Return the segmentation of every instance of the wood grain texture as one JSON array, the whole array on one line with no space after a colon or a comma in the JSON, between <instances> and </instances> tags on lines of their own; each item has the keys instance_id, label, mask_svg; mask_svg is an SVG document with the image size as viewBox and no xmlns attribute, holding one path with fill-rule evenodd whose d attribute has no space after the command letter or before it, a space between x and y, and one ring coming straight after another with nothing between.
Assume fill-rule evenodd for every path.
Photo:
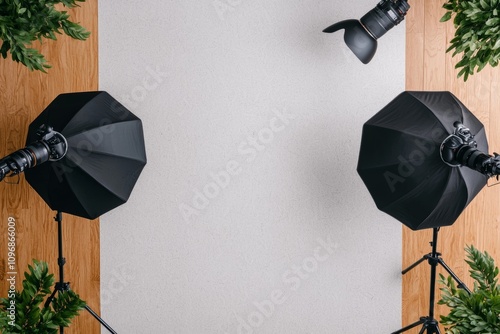
<instances>
[{"instance_id":1,"label":"wood grain texture","mask_svg":"<svg viewBox=\"0 0 500 334\"><path fill-rule=\"evenodd\" d=\"M406 52L406 90L447 90L453 93L482 121L486 129L491 153L500 146L500 98L498 94L500 75L500 69L487 68L471 77L466 83L456 77L458 72L454 67L458 60L445 52L454 33L453 23L440 23L439 19L444 13L441 1L429 0L411 1L412 8L408 13L406 21L407 27ZM500 263L499 235L500 229L500 187L484 188L452 226L442 228L439 235L438 250L447 264L469 287L473 285L468 273L468 267L464 261L466 255L464 249L466 245L472 244L481 250L487 250ZM402 326L410 324L429 313L429 296L430 266L426 261L403 276L403 303ZM432 230L413 231L403 226L403 269L431 251L430 242L432 238ZM447 310L443 307L436 306L436 319ZM405 333L412 334L419 333L421 327L417 327ZM438 272L448 275L442 268L438 266ZM438 290L436 301L440 298Z\"/></svg>"},{"instance_id":2,"label":"wood grain texture","mask_svg":"<svg viewBox=\"0 0 500 334\"><path fill-rule=\"evenodd\" d=\"M0 149L0 155L4 156L25 146L28 126L57 95L67 92L98 90L97 17L97 0L88 0L79 7L69 10L72 20L78 22L92 32L91 37L85 42L74 40L66 36L60 35L57 41L44 41L42 45L37 44L53 67L46 74L29 71L23 66L8 60L0 59ZM53 218L55 214L26 182L22 174L18 184L0 183L1 214L0 219L0 296L5 297L8 289L6 278L7 266L7 225L8 217L16 218L17 246L16 255L17 287L20 288L24 272L33 259L47 261L51 271L57 275L57 224ZM63 221L64 254L67 260L65 268L65 279L70 282L72 287L96 312L100 313L100 283L99 220L92 221L64 214ZM100 333L100 325L87 312L83 312L64 333Z\"/></svg>"}]
</instances>

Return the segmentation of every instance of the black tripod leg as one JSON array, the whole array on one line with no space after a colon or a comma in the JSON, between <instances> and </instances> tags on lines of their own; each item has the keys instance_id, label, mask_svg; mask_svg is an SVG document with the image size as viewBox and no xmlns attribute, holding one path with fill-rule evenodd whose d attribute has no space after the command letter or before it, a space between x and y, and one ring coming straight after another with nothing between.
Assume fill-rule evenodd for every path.
<instances>
[{"instance_id":1,"label":"black tripod leg","mask_svg":"<svg viewBox=\"0 0 500 334\"><path fill-rule=\"evenodd\" d=\"M433 228L433 238L431 244L432 248L432 252L421 259L403 271L403 274L412 269L425 260L428 260L429 265L431 266L430 281L429 310L429 316L420 318L420 320L398 331L391 333L394 334L400 334L419 325L423 325L419 333L420 334L440 334L439 325L438 321L434 319L434 311L436 276L437 272L436 270L439 263L441 263L440 258L440 253L437 252L437 245L439 228Z\"/></svg>"},{"instance_id":2,"label":"black tripod leg","mask_svg":"<svg viewBox=\"0 0 500 334\"><path fill-rule=\"evenodd\" d=\"M434 319L428 319L428 320L424 325L419 333L420 334L441 334L437 321Z\"/></svg>"},{"instance_id":3,"label":"black tripod leg","mask_svg":"<svg viewBox=\"0 0 500 334\"><path fill-rule=\"evenodd\" d=\"M63 287L69 288L69 284L64 281L64 265L66 264L66 260L63 255L63 251L62 222L62 211L57 211L55 218L54 218L58 225L58 257L59 277L59 281L56 285L56 289L59 293L63 293ZM60 328L60 334L64 334L64 328L62 325ZM54 296L54 292L51 297L53 300Z\"/></svg>"},{"instance_id":4,"label":"black tripod leg","mask_svg":"<svg viewBox=\"0 0 500 334\"><path fill-rule=\"evenodd\" d=\"M64 282L64 265L66 264L66 260L63 256L63 249L62 226L62 211L57 211L55 219L58 224L58 251L59 255L58 259L59 273L59 281L56 285L55 290L46 302L45 307L47 307L52 301L57 291L58 292L62 292L70 290L69 283ZM117 334L103 319L88 306L83 307L108 330L111 334ZM60 327L60 334L64 334L64 327Z\"/></svg>"},{"instance_id":5,"label":"black tripod leg","mask_svg":"<svg viewBox=\"0 0 500 334\"><path fill-rule=\"evenodd\" d=\"M395 332L391 333L392 334L399 334L407 331L413 328L423 324L425 323L426 319L425 317L422 317L420 320L401 329Z\"/></svg>"},{"instance_id":6,"label":"black tripod leg","mask_svg":"<svg viewBox=\"0 0 500 334\"><path fill-rule=\"evenodd\" d=\"M105 327L109 332L113 334L117 334L104 320L87 305L86 304L85 308L91 315L101 323L101 325Z\"/></svg>"},{"instance_id":7,"label":"black tripod leg","mask_svg":"<svg viewBox=\"0 0 500 334\"><path fill-rule=\"evenodd\" d=\"M442 258L439 258L438 261L439 263L457 283L457 287L462 289L466 291L469 294L471 294L471 292L465 284L458 277L447 265Z\"/></svg>"},{"instance_id":8,"label":"black tripod leg","mask_svg":"<svg viewBox=\"0 0 500 334\"><path fill-rule=\"evenodd\" d=\"M436 320L430 317L421 317L420 320L397 331L390 334L400 334L420 325L423 325L419 333L420 334L440 334L438 323Z\"/></svg>"},{"instance_id":9,"label":"black tripod leg","mask_svg":"<svg viewBox=\"0 0 500 334\"><path fill-rule=\"evenodd\" d=\"M404 275L411 270L427 259L427 255L425 255L419 260L402 271L402 275Z\"/></svg>"}]
</instances>

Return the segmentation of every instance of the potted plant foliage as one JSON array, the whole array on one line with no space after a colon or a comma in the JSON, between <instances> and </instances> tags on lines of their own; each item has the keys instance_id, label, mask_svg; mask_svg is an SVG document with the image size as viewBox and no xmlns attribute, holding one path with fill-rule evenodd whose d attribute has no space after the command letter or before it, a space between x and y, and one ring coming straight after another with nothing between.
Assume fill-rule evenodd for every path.
<instances>
[{"instance_id":1,"label":"potted plant foliage","mask_svg":"<svg viewBox=\"0 0 500 334\"><path fill-rule=\"evenodd\" d=\"M498 284L498 279L499 269L495 265L493 258L486 252L481 252L472 246L466 248L468 260L466 261L470 267L470 274L474 281L474 287L470 294L465 290L456 288L455 281L450 276L446 279L442 274L440 282L446 286L441 289L442 293L441 299L438 303L443 305L447 305L450 309L449 314L441 317L441 322L446 328L446 334L496 334L500 333L500 287Z\"/></svg>"},{"instance_id":2,"label":"potted plant foliage","mask_svg":"<svg viewBox=\"0 0 500 334\"><path fill-rule=\"evenodd\" d=\"M11 53L12 60L20 62L26 66L31 70L39 70L43 72L50 67L43 55L36 49L31 47L32 42L38 40L49 39L56 40L56 33L61 34L61 30L67 35L73 38L81 40L87 39L90 34L87 30L76 23L69 20L69 14L65 11L60 11L55 8L56 5L61 4L67 8L71 8L77 6L77 2L84 2L84 0L0 0L0 53L4 59Z\"/></svg>"},{"instance_id":3,"label":"potted plant foliage","mask_svg":"<svg viewBox=\"0 0 500 334\"><path fill-rule=\"evenodd\" d=\"M47 263L34 260L33 266L29 265L22 284L23 288L22 292L9 290L8 298L0 299L0 332L11 334L21 333L26 334L54 334L58 333L60 327L67 327L71 324L71 320L78 315L80 310L84 308L86 304L77 294L70 290L55 295L52 301L47 305L43 305L47 298L51 293L54 283L54 274L49 274Z\"/></svg>"},{"instance_id":4,"label":"potted plant foliage","mask_svg":"<svg viewBox=\"0 0 500 334\"><path fill-rule=\"evenodd\" d=\"M482 70L488 64L494 68L498 65L500 57L500 0L448 0L443 6L447 11L441 19L442 22L449 21L453 16L453 22L456 30L454 38L450 42L450 46L446 52L453 51L453 56L461 54L461 60L456 64L456 68L459 69L458 77L463 76L465 82L470 75Z\"/></svg>"}]
</instances>

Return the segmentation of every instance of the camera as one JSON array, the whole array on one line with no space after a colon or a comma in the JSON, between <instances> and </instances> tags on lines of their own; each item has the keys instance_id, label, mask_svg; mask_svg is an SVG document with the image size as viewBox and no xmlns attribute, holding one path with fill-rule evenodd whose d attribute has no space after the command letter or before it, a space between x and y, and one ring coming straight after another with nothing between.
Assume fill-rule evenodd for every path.
<instances>
[{"instance_id":1,"label":"camera","mask_svg":"<svg viewBox=\"0 0 500 334\"><path fill-rule=\"evenodd\" d=\"M454 133L447 137L443 142L441 146L441 157L444 162L451 167L455 167L466 166L483 174L489 177L500 174L500 156L496 153L492 156L482 152L478 149L474 136L469 129L459 122L454 123L455 128Z\"/></svg>"},{"instance_id":2,"label":"camera","mask_svg":"<svg viewBox=\"0 0 500 334\"><path fill-rule=\"evenodd\" d=\"M410 7L406 0L381 0L375 8L371 10L360 19L362 24L375 39L379 38L396 25L403 21Z\"/></svg>"},{"instance_id":3,"label":"camera","mask_svg":"<svg viewBox=\"0 0 500 334\"><path fill-rule=\"evenodd\" d=\"M50 127L43 125L37 130L37 134L40 138L40 140L28 145L24 148L16 151L5 157L0 160L0 181L4 179L7 176L17 175L27 169L48 161L56 161L63 158L67 151L67 142L63 135L55 131Z\"/></svg>"}]
</instances>

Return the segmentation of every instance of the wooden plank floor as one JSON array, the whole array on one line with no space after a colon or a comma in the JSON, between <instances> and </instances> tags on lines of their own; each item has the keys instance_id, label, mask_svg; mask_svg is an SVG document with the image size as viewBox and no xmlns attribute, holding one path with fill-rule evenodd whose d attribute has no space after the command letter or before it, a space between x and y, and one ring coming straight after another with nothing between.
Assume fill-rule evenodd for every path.
<instances>
[{"instance_id":1,"label":"wooden plank floor","mask_svg":"<svg viewBox=\"0 0 500 334\"><path fill-rule=\"evenodd\" d=\"M439 19L445 13L441 6L444 1L427 0L411 1L411 7L406 20L407 37L406 46L406 90L447 90L455 94L484 124L486 129L491 153L500 150L500 98L498 92L500 76L499 68L493 69L487 68L480 73L470 77L466 83L456 77L457 71L453 68L459 58L451 58L451 54L444 54L450 40L454 33L453 23L440 23ZM483 189L452 227L443 227L439 234L438 250L452 270L471 287L473 283L468 274L468 266L464 263L465 255L464 246L471 244L482 250L487 250L500 265L500 186ZM429 314L429 294L430 266L425 262L403 277L403 304L402 327L414 322ZM431 251L429 243L432 239L432 230L427 230L415 232L403 226L403 260L402 267L405 268ZM411 334L419 333L421 326L405 333ZM442 307L437 307L437 317L446 310ZM443 269L438 270L447 276Z\"/></svg>"},{"instance_id":2,"label":"wooden plank floor","mask_svg":"<svg viewBox=\"0 0 500 334\"><path fill-rule=\"evenodd\" d=\"M84 42L73 40L64 36L58 36L58 42L44 42L41 49L53 68L49 69L48 74L30 72L25 67L11 61L0 59L0 153L2 157L24 146L28 127L31 122L59 93L98 90L97 17L97 0L88 0L79 7L69 12L73 20L80 23L92 32L90 39ZM55 214L27 183L22 174L19 184L0 183L1 214L0 219L0 296L6 297L8 288L6 278L7 247L6 230L9 216L16 219L17 244L17 282L19 287L28 263L33 259L43 260L49 262L49 268L57 275L57 225L53 218ZM99 220L91 221L66 214L63 215L65 256L68 262L65 268L65 279L71 283L71 287L96 311L100 312L100 283ZM65 333L100 333L100 325L85 311Z\"/></svg>"}]
</instances>

